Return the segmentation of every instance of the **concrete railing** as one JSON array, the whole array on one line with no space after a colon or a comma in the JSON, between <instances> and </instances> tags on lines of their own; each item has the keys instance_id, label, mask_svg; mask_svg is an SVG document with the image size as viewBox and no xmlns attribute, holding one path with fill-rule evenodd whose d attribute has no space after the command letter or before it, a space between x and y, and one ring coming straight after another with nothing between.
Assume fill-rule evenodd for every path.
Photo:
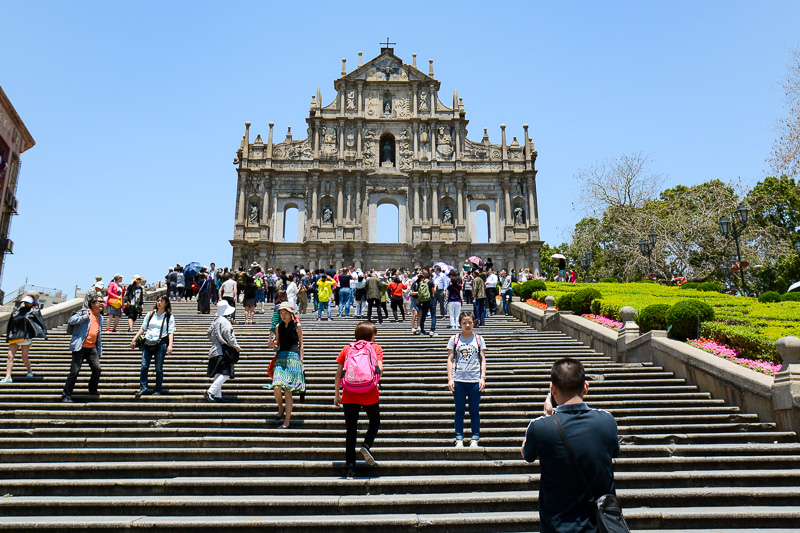
<instances>
[{"instance_id":1,"label":"concrete railing","mask_svg":"<svg viewBox=\"0 0 800 533\"><path fill-rule=\"evenodd\" d=\"M50 307L41 311L46 326L48 330L52 329L67 323L68 319L81 308L84 298L75 298ZM0 335L5 335L7 330L8 323L12 313L8 312L0 314ZM161 288L145 293L145 301L155 301L161 295L166 294L166 288Z\"/></svg>"},{"instance_id":2,"label":"concrete railing","mask_svg":"<svg viewBox=\"0 0 800 533\"><path fill-rule=\"evenodd\" d=\"M626 306L619 311L624 327L618 332L578 316L556 311L552 297L547 297L548 309L544 310L519 302L512 302L509 307L511 314L538 330L560 331L618 362L625 363L637 363L650 362L670 372L716 397L756 414L763 420L777 423L780 430L793 431L800 437L800 337L785 337L778 340L776 346L784 365L774 378L736 364L676 340L668 339L666 331L655 330L641 336L634 318L636 310Z\"/></svg>"}]
</instances>

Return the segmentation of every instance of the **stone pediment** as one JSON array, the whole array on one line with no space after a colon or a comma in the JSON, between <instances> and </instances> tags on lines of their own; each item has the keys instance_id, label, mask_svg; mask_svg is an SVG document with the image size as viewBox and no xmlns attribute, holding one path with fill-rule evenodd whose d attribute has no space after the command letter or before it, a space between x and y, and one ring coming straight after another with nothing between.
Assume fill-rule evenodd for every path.
<instances>
[{"instance_id":1,"label":"stone pediment","mask_svg":"<svg viewBox=\"0 0 800 533\"><path fill-rule=\"evenodd\" d=\"M352 82L357 81L380 82L397 82L418 81L435 84L438 88L439 82L433 78L425 74L415 67L404 63L401 59L394 55L390 50L386 50L376 57L355 70L336 81Z\"/></svg>"}]
</instances>

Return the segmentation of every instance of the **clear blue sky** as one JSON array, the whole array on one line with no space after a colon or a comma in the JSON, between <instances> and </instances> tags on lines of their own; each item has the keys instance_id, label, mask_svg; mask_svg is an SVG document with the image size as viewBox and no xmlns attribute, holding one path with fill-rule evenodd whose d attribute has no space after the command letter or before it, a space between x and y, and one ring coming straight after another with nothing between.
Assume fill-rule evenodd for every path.
<instances>
[{"instance_id":1,"label":"clear blue sky","mask_svg":"<svg viewBox=\"0 0 800 533\"><path fill-rule=\"evenodd\" d=\"M697 183L716 178L751 185L764 177L776 120L786 112L779 85L787 70L789 48L800 43L800 2L454 2L373 2L321 3L225 2L3 2L3 64L0 82L38 144L24 155L18 194L19 211L10 230L16 253L7 256L2 288L9 292L25 281L71 291L76 284L85 289L96 275L140 274L157 281L174 262L229 263L237 177L232 161L248 120L252 131L266 136L269 121L275 122L276 141L292 126L295 139L304 137L310 97L320 86L325 105L334 97L332 81L340 76L342 56L355 69L359 50L367 60L379 54L379 41L392 38L396 54L410 64L412 52L424 66L431 57L445 103L456 89L466 105L470 139L479 141L486 126L493 142L500 142L500 123L520 139L526 122L539 154L537 163L541 237L550 244L559 244L581 215L572 210L573 173L595 161L641 151L652 157L652 171L669 175L669 185Z\"/></svg>"}]
</instances>

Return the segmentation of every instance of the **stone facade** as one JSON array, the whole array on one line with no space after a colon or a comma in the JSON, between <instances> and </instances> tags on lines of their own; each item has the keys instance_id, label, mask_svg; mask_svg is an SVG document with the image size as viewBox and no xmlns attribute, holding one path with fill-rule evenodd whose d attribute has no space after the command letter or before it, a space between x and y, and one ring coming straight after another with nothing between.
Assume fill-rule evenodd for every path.
<instances>
[{"instance_id":1,"label":"stone facade","mask_svg":"<svg viewBox=\"0 0 800 533\"><path fill-rule=\"evenodd\" d=\"M35 142L5 93L0 86L0 232L0 280L2 277L5 254L13 252L13 242L9 237L12 216L17 214L17 205L16 192L20 169L20 155L27 150L34 146ZM3 292L0 290L0 301L3 301Z\"/></svg>"},{"instance_id":2,"label":"stone facade","mask_svg":"<svg viewBox=\"0 0 800 533\"><path fill-rule=\"evenodd\" d=\"M262 265L290 268L296 264L313 268L348 265L370 268L429 264L440 260L456 265L469 256L491 257L497 267L539 269L539 234L535 164L537 153L524 125L523 142L506 142L505 125L501 125L502 144L491 144L485 128L480 142L468 140L464 103L455 93L450 108L439 99L440 82L433 77L433 59L427 75L416 67L416 53L412 65L405 64L386 46L378 57L362 65L360 52L358 68L348 74L343 60L342 77L335 81L336 97L329 105L323 107L319 88L311 100L306 139L294 140L290 127L284 142L274 143L272 122L266 144L259 134L251 144L249 121L234 162L238 175L232 266L236 268L258 261ZM399 243L377 243L377 208L388 202L398 207ZM285 215L290 208L298 209L298 242L283 242ZM488 217L489 242L477 242L478 217Z\"/></svg>"}]
</instances>

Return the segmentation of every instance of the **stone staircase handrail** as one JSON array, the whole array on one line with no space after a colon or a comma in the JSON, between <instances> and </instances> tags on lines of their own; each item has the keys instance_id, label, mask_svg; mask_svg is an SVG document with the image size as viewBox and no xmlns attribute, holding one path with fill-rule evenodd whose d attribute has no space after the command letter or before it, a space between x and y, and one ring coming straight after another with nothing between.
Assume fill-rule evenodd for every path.
<instances>
[{"instance_id":1,"label":"stone staircase handrail","mask_svg":"<svg viewBox=\"0 0 800 533\"><path fill-rule=\"evenodd\" d=\"M53 329L67 323L69 317L81 308L84 298L76 298L48 307L41 311L42 316L45 320L45 324L48 330ZM5 335L7 330L8 323L12 314L11 312L7 312L0 314L0 335ZM161 288L147 292L145 296L145 301L155 301L161 295L166 293L166 288Z\"/></svg>"},{"instance_id":2,"label":"stone staircase handrail","mask_svg":"<svg viewBox=\"0 0 800 533\"><path fill-rule=\"evenodd\" d=\"M800 339L785 336L776 343L780 353L787 353L790 364L785 364L778 376L774 378L746 368L679 341L668 339L665 331L654 330L643 335L638 335L638 329L627 325L632 319L634 308L626 309L626 327L619 333L572 313L552 313L521 302L512 302L509 307L512 314L529 325L541 331L550 330L560 331L620 363L653 363L696 386L758 415L763 420L777 423L781 430L794 432L800 437L800 361L800 355L794 356L800 349Z\"/></svg>"}]
</instances>

